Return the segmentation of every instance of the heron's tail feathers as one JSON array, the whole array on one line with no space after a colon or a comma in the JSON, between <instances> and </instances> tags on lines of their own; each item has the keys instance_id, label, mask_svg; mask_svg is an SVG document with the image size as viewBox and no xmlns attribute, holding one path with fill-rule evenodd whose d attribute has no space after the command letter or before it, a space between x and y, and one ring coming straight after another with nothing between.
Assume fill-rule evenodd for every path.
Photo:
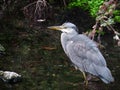
<instances>
[{"instance_id":1,"label":"heron's tail feathers","mask_svg":"<svg viewBox=\"0 0 120 90\"><path fill-rule=\"evenodd\" d=\"M114 78L112 76L110 71L107 67L103 67L103 69L99 69L101 70L97 72L99 72L99 76L101 80L107 84L113 82L114 82Z\"/></svg>"},{"instance_id":2,"label":"heron's tail feathers","mask_svg":"<svg viewBox=\"0 0 120 90\"><path fill-rule=\"evenodd\" d=\"M93 66L91 63L90 67L87 68L86 72L88 72L94 75L99 77L103 82L107 84L115 81L114 80L114 79L110 71L107 67L108 66L101 66L93 64Z\"/></svg>"}]
</instances>

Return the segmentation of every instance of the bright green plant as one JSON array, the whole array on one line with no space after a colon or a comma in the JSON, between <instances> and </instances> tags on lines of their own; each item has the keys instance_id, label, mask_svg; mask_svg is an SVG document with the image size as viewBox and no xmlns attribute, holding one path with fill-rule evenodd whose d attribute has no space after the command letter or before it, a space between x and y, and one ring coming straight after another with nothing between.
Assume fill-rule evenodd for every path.
<instances>
[{"instance_id":1,"label":"bright green plant","mask_svg":"<svg viewBox=\"0 0 120 90\"><path fill-rule=\"evenodd\" d=\"M71 8L76 7L80 7L85 10L88 10L90 12L91 16L96 17L99 10L99 8L104 2L105 1L107 0L71 0L69 3L68 7ZM113 20L116 22L120 22L120 10L114 10L114 15L113 13L114 17ZM108 1L109 1L110 0L108 0Z\"/></svg>"},{"instance_id":2,"label":"bright green plant","mask_svg":"<svg viewBox=\"0 0 120 90\"><path fill-rule=\"evenodd\" d=\"M120 22L120 10L115 10L113 14L114 14L115 18L114 16L114 21L116 22Z\"/></svg>"},{"instance_id":3,"label":"bright green plant","mask_svg":"<svg viewBox=\"0 0 120 90\"><path fill-rule=\"evenodd\" d=\"M89 10L90 14L95 17L97 12L98 12L99 8L99 6L105 1L103 0L71 0L71 1L68 6L70 8L76 7L80 7L86 10Z\"/></svg>"}]
</instances>

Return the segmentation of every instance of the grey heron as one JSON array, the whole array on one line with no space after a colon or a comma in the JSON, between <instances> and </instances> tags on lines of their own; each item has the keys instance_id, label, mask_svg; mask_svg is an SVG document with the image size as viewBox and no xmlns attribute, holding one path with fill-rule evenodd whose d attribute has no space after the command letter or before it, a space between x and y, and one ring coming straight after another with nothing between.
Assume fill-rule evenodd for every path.
<instances>
[{"instance_id":1,"label":"grey heron","mask_svg":"<svg viewBox=\"0 0 120 90\"><path fill-rule=\"evenodd\" d=\"M61 43L64 51L71 61L75 68L79 69L82 72L86 82L86 86L88 83L88 79L87 81L86 73L89 73L100 78L103 82L107 84L114 81L114 79L111 74L111 73L106 64L105 58L103 56L97 47L96 43L89 38L85 35L83 34L79 34L78 32L78 28L73 23L67 22L59 26L53 26L47 27L52 30L57 30L62 31L61 38Z\"/></svg>"}]
</instances>

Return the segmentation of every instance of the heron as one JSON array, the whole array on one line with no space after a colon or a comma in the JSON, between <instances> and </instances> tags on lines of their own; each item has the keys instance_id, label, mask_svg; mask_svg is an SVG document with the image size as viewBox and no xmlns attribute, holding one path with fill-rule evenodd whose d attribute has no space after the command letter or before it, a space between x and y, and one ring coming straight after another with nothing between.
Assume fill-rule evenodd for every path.
<instances>
[{"instance_id":1,"label":"heron","mask_svg":"<svg viewBox=\"0 0 120 90\"><path fill-rule=\"evenodd\" d=\"M83 34L79 34L78 31L79 31L76 25L70 22L66 22L61 25L59 26L52 26L48 27L48 29L53 30L58 30L62 32L61 35L61 43L64 51L69 58L75 68L76 68L82 72L85 80L86 86L88 83L88 81L86 73L88 73L101 79L104 83L108 84L109 83L114 82L114 79L111 73L111 72L107 66L105 59L98 48L95 42L85 35Z\"/></svg>"}]
</instances>

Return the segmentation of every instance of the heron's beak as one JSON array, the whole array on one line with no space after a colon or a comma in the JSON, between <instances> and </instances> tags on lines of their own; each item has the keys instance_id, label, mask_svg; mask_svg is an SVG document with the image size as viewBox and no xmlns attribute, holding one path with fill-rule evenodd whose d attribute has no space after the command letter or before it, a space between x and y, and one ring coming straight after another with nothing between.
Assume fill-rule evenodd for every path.
<instances>
[{"instance_id":1,"label":"heron's beak","mask_svg":"<svg viewBox=\"0 0 120 90\"><path fill-rule=\"evenodd\" d=\"M61 30L65 28L62 26L51 26L46 28L49 28L47 29L56 30Z\"/></svg>"}]
</instances>

